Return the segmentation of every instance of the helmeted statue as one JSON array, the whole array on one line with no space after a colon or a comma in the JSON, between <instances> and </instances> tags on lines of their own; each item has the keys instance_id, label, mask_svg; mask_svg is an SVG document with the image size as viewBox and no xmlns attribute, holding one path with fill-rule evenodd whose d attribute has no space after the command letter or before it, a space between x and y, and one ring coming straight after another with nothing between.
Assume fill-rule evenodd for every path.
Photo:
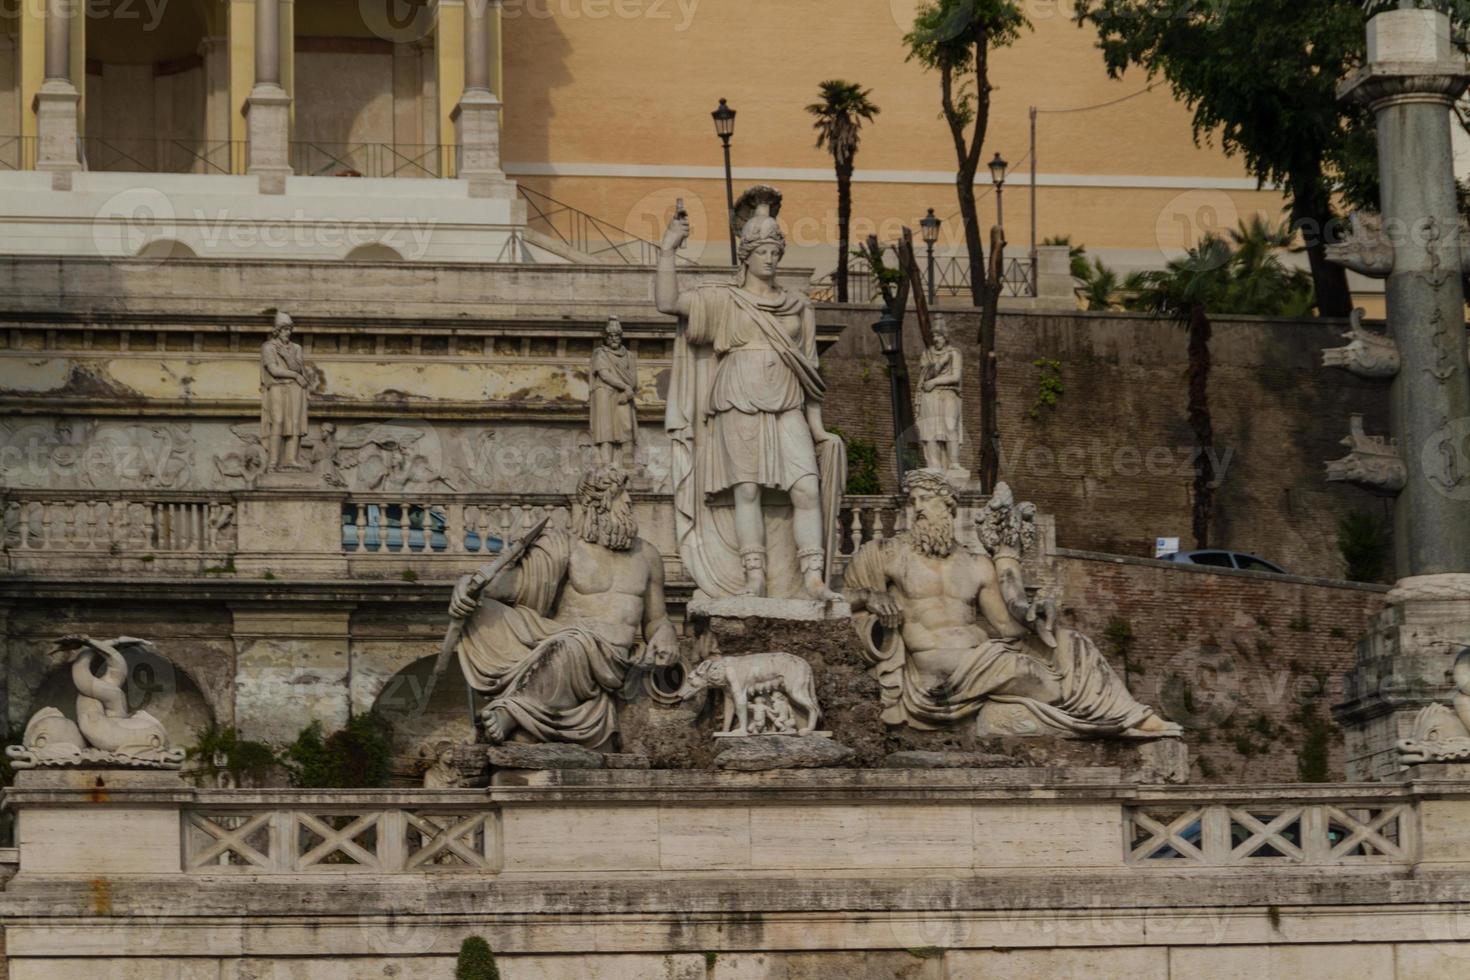
<instances>
[{"instance_id":1,"label":"helmeted statue","mask_svg":"<svg viewBox=\"0 0 1470 980\"><path fill-rule=\"evenodd\" d=\"M1178 736L1182 730L1134 699L1093 642L1076 631L1055 628L1054 604L1028 597L1020 566L1021 552L1034 533L1034 507L1014 504L1007 486L999 483L978 528L982 548L966 548L956 536L957 498L947 479L930 469L910 473L904 484L913 513L913 527L895 537L863 545L845 573L848 599L862 614L854 619L883 692L884 721L923 730L948 728L974 718L978 735Z\"/></svg>"},{"instance_id":2,"label":"helmeted statue","mask_svg":"<svg viewBox=\"0 0 1470 980\"><path fill-rule=\"evenodd\" d=\"M841 441L826 431L821 415L826 386L818 372L815 313L807 297L781 288L776 274L786 243L776 219L782 198L773 188L755 187L743 194L735 213L741 227L736 281L678 289L674 253L690 232L685 214L676 213L663 240L656 281L656 303L661 312L680 317L665 422L672 441L676 534L681 557L700 592L712 598L742 595L838 600L827 585L829 541L845 483L845 453Z\"/></svg>"},{"instance_id":3,"label":"helmeted statue","mask_svg":"<svg viewBox=\"0 0 1470 980\"><path fill-rule=\"evenodd\" d=\"M480 716L487 741L571 742L593 749L608 745L618 728L614 693L621 689L631 666L669 665L677 656L677 635L665 612L663 558L654 546L639 536L624 471L606 466L583 477L577 489L571 533L549 530L540 535L517 565L503 570L476 595L469 575L458 582L450 606L450 616L466 621L458 643L458 658L469 687L490 699Z\"/></svg>"}]
</instances>

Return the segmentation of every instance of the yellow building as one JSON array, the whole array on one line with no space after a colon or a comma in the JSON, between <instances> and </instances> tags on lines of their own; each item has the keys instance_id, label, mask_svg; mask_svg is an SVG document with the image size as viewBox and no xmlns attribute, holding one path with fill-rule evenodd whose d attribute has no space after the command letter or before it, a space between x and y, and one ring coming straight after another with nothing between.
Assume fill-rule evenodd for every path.
<instances>
[{"instance_id":1,"label":"yellow building","mask_svg":"<svg viewBox=\"0 0 1470 980\"><path fill-rule=\"evenodd\" d=\"M944 221L936 248L941 259L964 251L953 185L954 145L939 112L939 78L907 59L902 39L919 0L488 0L222 0L164 4L133 0L86 0L67 18L68 0L22 0L0 56L0 154L0 213L13 251L247 255L209 227L207 204L223 193L232 222L432 224L420 249L362 236L348 248L318 245L314 254L433 260L571 261L627 255L630 238L657 239L678 198L683 198L696 228L686 257L711 265L728 261L723 158L709 114L722 96L738 111L732 148L736 187L766 181L784 190L791 263L829 273L836 260L836 196L830 156L815 147L807 105L825 78L844 78L868 87L883 113L865 131L855 179L854 241L874 232L889 242L933 208ZM1024 5L1033 29L992 57L993 106L983 157L999 153L1011 164L1003 195L1011 254L1023 258L1036 238L1065 235L1123 271L1160 265L1209 230L1231 228L1252 212L1281 217L1281 194L1257 188L1239 161L1193 139L1188 110L1140 73L1109 80L1091 30L1075 25L1070 0L1032 0ZM92 217L123 193L163 195L164 228L141 227L123 202L125 228L99 230ZM64 114L66 81L77 93L76 147L48 136L46 112ZM64 27L62 79L47 83L47 9ZM460 119L468 73L479 73L486 95ZM464 184L464 132L469 132L478 191L437 185ZM982 221L994 221L996 198L982 167ZM252 134L252 94L279 83L280 105L258 97ZM323 187L320 178L359 177L359 185ZM38 168L57 174L49 183L26 176Z\"/></svg>"}]
</instances>

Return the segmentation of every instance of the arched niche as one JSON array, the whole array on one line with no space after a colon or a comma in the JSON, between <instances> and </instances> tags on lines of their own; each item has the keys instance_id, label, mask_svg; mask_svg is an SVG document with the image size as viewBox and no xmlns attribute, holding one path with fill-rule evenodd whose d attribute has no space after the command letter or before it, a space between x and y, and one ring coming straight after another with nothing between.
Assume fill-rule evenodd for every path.
<instances>
[{"instance_id":1,"label":"arched niche","mask_svg":"<svg viewBox=\"0 0 1470 980\"><path fill-rule=\"evenodd\" d=\"M353 248L345 257L346 261L371 262L396 262L403 261L403 255L390 246L382 243L368 243Z\"/></svg>"},{"instance_id":2,"label":"arched niche","mask_svg":"<svg viewBox=\"0 0 1470 980\"><path fill-rule=\"evenodd\" d=\"M147 243L137 252L137 257L155 259L174 259L197 258L197 252L190 246L174 239L162 238Z\"/></svg>"},{"instance_id":3,"label":"arched niche","mask_svg":"<svg viewBox=\"0 0 1470 980\"><path fill-rule=\"evenodd\" d=\"M401 779L410 778L418 763L421 746L432 746L441 740L459 743L473 741L474 735L467 693L468 689L457 661L453 661L438 681L425 710L421 710L424 694L437 657L429 656L412 662L388 679L373 702L373 710L393 725L394 775Z\"/></svg>"},{"instance_id":4,"label":"arched niche","mask_svg":"<svg viewBox=\"0 0 1470 980\"><path fill-rule=\"evenodd\" d=\"M155 651L129 652L126 656L129 671L126 689L129 711L147 711L163 723L173 748L189 748L197 742L197 733L211 726L215 718L214 711L200 687L186 671ZM68 663L48 671L34 697L26 721L43 707L55 707L69 720L76 721L77 689L71 678L72 665Z\"/></svg>"}]
</instances>

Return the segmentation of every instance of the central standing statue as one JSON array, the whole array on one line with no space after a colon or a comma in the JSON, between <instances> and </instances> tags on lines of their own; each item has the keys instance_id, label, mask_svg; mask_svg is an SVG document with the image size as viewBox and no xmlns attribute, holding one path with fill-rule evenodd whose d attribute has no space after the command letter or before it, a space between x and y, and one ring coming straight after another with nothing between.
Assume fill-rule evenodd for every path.
<instances>
[{"instance_id":1,"label":"central standing statue","mask_svg":"<svg viewBox=\"0 0 1470 980\"><path fill-rule=\"evenodd\" d=\"M741 228L737 277L733 283L704 284L681 292L677 280L674 254L690 233L689 221L680 208L662 240L656 280L656 306L662 313L680 317L665 423L672 440L676 534L681 557L700 591L710 598L744 595L836 601L842 598L827 586L830 535L845 485L845 452L840 440L825 430L821 416L825 385L818 372L815 313L807 297L780 287L776 272L786 244L776 219L782 196L771 187L754 187L741 196L733 218Z\"/></svg>"}]
</instances>

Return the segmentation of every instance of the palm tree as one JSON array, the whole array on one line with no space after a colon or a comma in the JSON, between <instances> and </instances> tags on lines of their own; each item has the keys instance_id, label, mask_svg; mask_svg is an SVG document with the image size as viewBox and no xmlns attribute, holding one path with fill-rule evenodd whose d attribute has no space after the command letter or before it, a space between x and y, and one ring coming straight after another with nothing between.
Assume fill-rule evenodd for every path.
<instances>
[{"instance_id":1,"label":"palm tree","mask_svg":"<svg viewBox=\"0 0 1470 980\"><path fill-rule=\"evenodd\" d=\"M820 100L807 106L805 110L817 118L813 126L817 132L816 148L827 148L833 157L838 187L838 222L839 226L838 263L834 274L836 301L845 303L848 299L848 277L847 260L850 250L850 229L852 205L851 185L855 157L859 147L862 121L872 121L881 110L869 100L870 90L864 90L860 85L838 79L820 82Z\"/></svg>"},{"instance_id":2,"label":"palm tree","mask_svg":"<svg viewBox=\"0 0 1470 980\"><path fill-rule=\"evenodd\" d=\"M1229 292L1219 313L1301 316L1308 316L1314 303L1314 292L1310 275L1303 270L1287 268L1280 259L1281 251L1300 251L1294 247L1294 235L1286 221L1274 226L1268 223L1264 215L1258 213L1229 233L1235 252Z\"/></svg>"},{"instance_id":3,"label":"palm tree","mask_svg":"<svg viewBox=\"0 0 1470 980\"><path fill-rule=\"evenodd\" d=\"M1128 308L1170 317L1188 329L1188 418L1199 450L1195 459L1192 528L1196 548L1208 548L1214 513L1214 492L1217 479L1212 418L1208 396L1212 330L1210 311L1222 305L1230 283L1233 252L1227 241L1210 233L1184 257L1170 262L1163 271L1144 272L1128 277L1133 294L1128 301Z\"/></svg>"},{"instance_id":4,"label":"palm tree","mask_svg":"<svg viewBox=\"0 0 1470 980\"><path fill-rule=\"evenodd\" d=\"M1223 474L1219 473L1208 390L1211 365L1212 315L1227 314L1281 316L1305 316L1314 305L1312 279L1305 271L1288 269L1280 260L1279 251L1293 247L1292 235L1286 227L1273 227L1259 214L1230 233L1230 241L1210 233L1183 257L1170 262L1164 270L1130 274L1124 282L1125 308L1169 317L1188 329L1188 416L1199 450L1195 463L1192 528L1196 548L1208 548L1214 513L1214 493Z\"/></svg>"},{"instance_id":5,"label":"palm tree","mask_svg":"<svg viewBox=\"0 0 1470 980\"><path fill-rule=\"evenodd\" d=\"M1084 262L1086 273L1080 277L1083 284L1079 294L1085 302L1087 311L1104 311L1114 309L1116 302L1116 296L1121 286L1121 282L1116 272L1105 264L1100 258L1095 258L1090 265Z\"/></svg>"}]
</instances>

